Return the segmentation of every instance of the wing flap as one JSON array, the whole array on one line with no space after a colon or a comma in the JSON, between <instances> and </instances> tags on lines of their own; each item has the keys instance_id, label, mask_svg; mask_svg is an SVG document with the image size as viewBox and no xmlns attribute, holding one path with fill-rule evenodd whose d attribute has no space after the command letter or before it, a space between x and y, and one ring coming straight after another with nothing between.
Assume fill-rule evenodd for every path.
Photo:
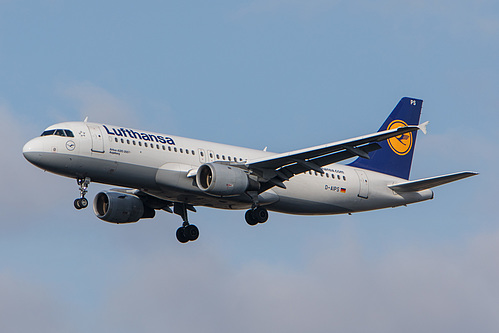
<instances>
[{"instance_id":1,"label":"wing flap","mask_svg":"<svg viewBox=\"0 0 499 333\"><path fill-rule=\"evenodd\" d=\"M334 153L324 156L309 160L311 162L320 167L328 165L342 161L359 155L351 151L347 150ZM303 173L309 170L314 170L316 169L305 167L303 164L298 163L285 166L277 170L281 172L285 172L287 179L282 177L282 180L288 180L293 175ZM359 150L366 154L381 148L378 143L371 143L360 148L356 148L356 150Z\"/></svg>"},{"instance_id":2,"label":"wing flap","mask_svg":"<svg viewBox=\"0 0 499 333\"><path fill-rule=\"evenodd\" d=\"M465 172L461 172L445 175L428 178L412 181L395 184L391 185L388 185L389 188L397 192L415 192L420 191L442 185L459 180L474 176L479 174L476 172L467 171Z\"/></svg>"}]
</instances>

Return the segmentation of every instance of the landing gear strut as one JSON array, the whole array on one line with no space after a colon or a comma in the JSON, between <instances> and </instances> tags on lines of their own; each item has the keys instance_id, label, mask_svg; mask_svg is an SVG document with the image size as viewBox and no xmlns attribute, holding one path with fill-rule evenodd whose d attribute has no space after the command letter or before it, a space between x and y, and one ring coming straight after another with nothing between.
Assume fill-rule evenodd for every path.
<instances>
[{"instance_id":1,"label":"landing gear strut","mask_svg":"<svg viewBox=\"0 0 499 333\"><path fill-rule=\"evenodd\" d=\"M265 223L268 219L268 212L265 208L260 206L257 206L245 212L245 218L247 223L252 226L256 225L260 223Z\"/></svg>"},{"instance_id":2,"label":"landing gear strut","mask_svg":"<svg viewBox=\"0 0 499 333\"><path fill-rule=\"evenodd\" d=\"M75 199L74 203L74 207L79 210L88 207L88 201L85 197L86 193L88 192L87 190L90 183L90 179L91 178L88 177L84 178L77 178L77 183L79 186L80 194L80 198Z\"/></svg>"},{"instance_id":3,"label":"landing gear strut","mask_svg":"<svg viewBox=\"0 0 499 333\"><path fill-rule=\"evenodd\" d=\"M177 229L176 234L177 240L182 243L186 243L190 241L195 241L199 236L199 229L195 225L189 224L187 211L188 205L184 203L174 203L174 213L182 217L183 222L182 226Z\"/></svg>"},{"instance_id":4,"label":"landing gear strut","mask_svg":"<svg viewBox=\"0 0 499 333\"><path fill-rule=\"evenodd\" d=\"M268 212L266 208L260 206L258 198L258 192L254 191L249 191L245 193L251 198L253 203L252 208L245 213L245 220L250 226L254 226L260 223L265 223L268 219Z\"/></svg>"}]
</instances>

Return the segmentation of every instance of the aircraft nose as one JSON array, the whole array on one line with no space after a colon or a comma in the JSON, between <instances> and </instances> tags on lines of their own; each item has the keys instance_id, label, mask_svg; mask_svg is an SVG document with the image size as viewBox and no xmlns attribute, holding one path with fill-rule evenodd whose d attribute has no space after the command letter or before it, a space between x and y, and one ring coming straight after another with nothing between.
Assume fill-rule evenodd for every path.
<instances>
[{"instance_id":1,"label":"aircraft nose","mask_svg":"<svg viewBox=\"0 0 499 333\"><path fill-rule=\"evenodd\" d=\"M23 150L23 154L26 159L31 163L36 165L36 164L40 162L42 155L44 151L43 142L37 138L36 138L29 141L24 145Z\"/></svg>"}]
</instances>

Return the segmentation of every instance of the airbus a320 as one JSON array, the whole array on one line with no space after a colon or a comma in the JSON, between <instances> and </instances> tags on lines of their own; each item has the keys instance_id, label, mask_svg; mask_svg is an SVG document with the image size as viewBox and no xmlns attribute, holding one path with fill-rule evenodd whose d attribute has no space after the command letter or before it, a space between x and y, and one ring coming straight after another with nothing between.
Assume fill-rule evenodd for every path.
<instances>
[{"instance_id":1,"label":"airbus a320","mask_svg":"<svg viewBox=\"0 0 499 333\"><path fill-rule=\"evenodd\" d=\"M403 97L376 133L284 153L276 153L222 144L86 121L61 123L50 126L39 136L26 143L23 149L24 157L35 166L58 175L76 179L81 195L73 202L77 210L88 207L86 195L89 184L94 182L121 187L97 193L93 201L93 210L98 218L111 223L130 223L155 216L156 211L164 211L180 215L183 224L177 229L176 236L181 243L197 240L199 229L188 221L188 211L195 212L195 205L222 209L245 210L245 221L252 226L268 221L269 211L291 214L312 215L344 214L400 206L432 199L434 194L431 188L478 174L468 171L410 181L409 177L418 130L425 132L427 123L419 124L423 100ZM337 163L354 158L348 165Z\"/></svg>"}]
</instances>

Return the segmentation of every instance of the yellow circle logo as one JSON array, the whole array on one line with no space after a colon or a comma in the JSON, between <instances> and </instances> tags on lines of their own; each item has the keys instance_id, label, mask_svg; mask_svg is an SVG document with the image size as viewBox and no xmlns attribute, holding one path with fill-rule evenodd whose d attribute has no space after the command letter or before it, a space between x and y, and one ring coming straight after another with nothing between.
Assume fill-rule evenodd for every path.
<instances>
[{"instance_id":1,"label":"yellow circle logo","mask_svg":"<svg viewBox=\"0 0 499 333\"><path fill-rule=\"evenodd\" d=\"M387 140L390 147L395 153L402 156L407 154L411 150L413 141L412 133L410 132L394 137ZM408 126L404 121L400 120L394 120L388 126L387 130L390 130L405 126Z\"/></svg>"}]
</instances>

